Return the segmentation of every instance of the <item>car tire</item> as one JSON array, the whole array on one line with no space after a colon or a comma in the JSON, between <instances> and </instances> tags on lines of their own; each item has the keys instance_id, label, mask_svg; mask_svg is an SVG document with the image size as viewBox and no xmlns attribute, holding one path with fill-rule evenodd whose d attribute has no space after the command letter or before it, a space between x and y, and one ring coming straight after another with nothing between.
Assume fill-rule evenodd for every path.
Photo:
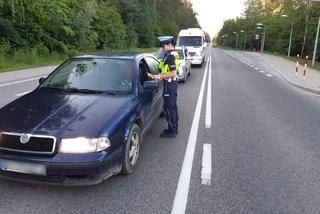
<instances>
[{"instance_id":1,"label":"car tire","mask_svg":"<svg viewBox=\"0 0 320 214\"><path fill-rule=\"evenodd\" d=\"M133 173L137 165L139 159L141 138L140 134L141 130L137 124L133 124L130 131L127 141L124 147L124 152L122 161L122 165L121 174L128 175Z\"/></svg>"},{"instance_id":2,"label":"car tire","mask_svg":"<svg viewBox=\"0 0 320 214\"><path fill-rule=\"evenodd\" d=\"M188 73L187 75L187 69L184 73L184 77L182 81L184 83L186 83L187 77Z\"/></svg>"}]
</instances>

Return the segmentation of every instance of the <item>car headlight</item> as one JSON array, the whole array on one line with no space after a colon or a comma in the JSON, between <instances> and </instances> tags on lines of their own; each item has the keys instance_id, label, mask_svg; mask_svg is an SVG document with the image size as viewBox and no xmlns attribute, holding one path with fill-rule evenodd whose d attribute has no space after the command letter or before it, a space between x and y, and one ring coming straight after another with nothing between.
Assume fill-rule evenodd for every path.
<instances>
[{"instance_id":1,"label":"car headlight","mask_svg":"<svg viewBox=\"0 0 320 214\"><path fill-rule=\"evenodd\" d=\"M202 54L202 52L200 51L196 53L196 56L201 56Z\"/></svg>"},{"instance_id":2,"label":"car headlight","mask_svg":"<svg viewBox=\"0 0 320 214\"><path fill-rule=\"evenodd\" d=\"M59 153L67 153L78 154L89 153L98 152L106 149L110 147L111 146L110 141L109 139L105 137L97 138L91 138L80 137L76 138L70 138L62 139L60 143Z\"/></svg>"}]
</instances>

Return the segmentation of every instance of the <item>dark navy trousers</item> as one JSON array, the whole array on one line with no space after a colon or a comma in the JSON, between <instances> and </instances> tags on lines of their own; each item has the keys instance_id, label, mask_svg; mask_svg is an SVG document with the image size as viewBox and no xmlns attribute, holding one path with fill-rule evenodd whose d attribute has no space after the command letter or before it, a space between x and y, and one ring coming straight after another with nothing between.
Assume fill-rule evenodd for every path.
<instances>
[{"instance_id":1,"label":"dark navy trousers","mask_svg":"<svg viewBox=\"0 0 320 214\"><path fill-rule=\"evenodd\" d=\"M164 86L164 94L163 92L164 100L164 109L166 117L166 119L168 123L168 130L171 132L177 132L178 128L178 117L177 98L177 92L178 82L173 80L170 82L165 81Z\"/></svg>"}]
</instances>

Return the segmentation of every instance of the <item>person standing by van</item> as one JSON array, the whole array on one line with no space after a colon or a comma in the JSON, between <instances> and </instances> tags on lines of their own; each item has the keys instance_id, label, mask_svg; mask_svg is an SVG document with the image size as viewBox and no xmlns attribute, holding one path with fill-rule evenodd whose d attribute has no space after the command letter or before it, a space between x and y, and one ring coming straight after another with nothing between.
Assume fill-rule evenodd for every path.
<instances>
[{"instance_id":1,"label":"person standing by van","mask_svg":"<svg viewBox=\"0 0 320 214\"><path fill-rule=\"evenodd\" d=\"M178 119L177 96L178 83L177 74L177 70L175 56L171 52L174 48L175 43L173 37L159 37L161 47L164 53L164 57L163 62L161 62L159 66L161 73L157 75L150 75L150 78L156 80L164 80L164 89L163 93L164 101L164 109L166 117L168 124L168 128L163 130L163 131L160 135L161 138L175 138L178 132Z\"/></svg>"}]
</instances>

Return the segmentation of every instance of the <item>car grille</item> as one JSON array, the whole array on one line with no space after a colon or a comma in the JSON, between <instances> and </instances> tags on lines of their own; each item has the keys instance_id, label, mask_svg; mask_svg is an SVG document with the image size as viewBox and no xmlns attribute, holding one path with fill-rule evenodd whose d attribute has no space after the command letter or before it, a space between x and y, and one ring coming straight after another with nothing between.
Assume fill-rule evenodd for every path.
<instances>
[{"instance_id":1,"label":"car grille","mask_svg":"<svg viewBox=\"0 0 320 214\"><path fill-rule=\"evenodd\" d=\"M190 56L192 57L196 55L196 53L194 52L189 52Z\"/></svg>"},{"instance_id":2,"label":"car grille","mask_svg":"<svg viewBox=\"0 0 320 214\"><path fill-rule=\"evenodd\" d=\"M56 140L55 138L50 136L30 135L30 138L28 142L24 144L20 142L20 138L22 134L8 133L2 133L0 136L0 150L4 150L20 152L28 153L47 154L51 154L53 153L55 148Z\"/></svg>"}]
</instances>

